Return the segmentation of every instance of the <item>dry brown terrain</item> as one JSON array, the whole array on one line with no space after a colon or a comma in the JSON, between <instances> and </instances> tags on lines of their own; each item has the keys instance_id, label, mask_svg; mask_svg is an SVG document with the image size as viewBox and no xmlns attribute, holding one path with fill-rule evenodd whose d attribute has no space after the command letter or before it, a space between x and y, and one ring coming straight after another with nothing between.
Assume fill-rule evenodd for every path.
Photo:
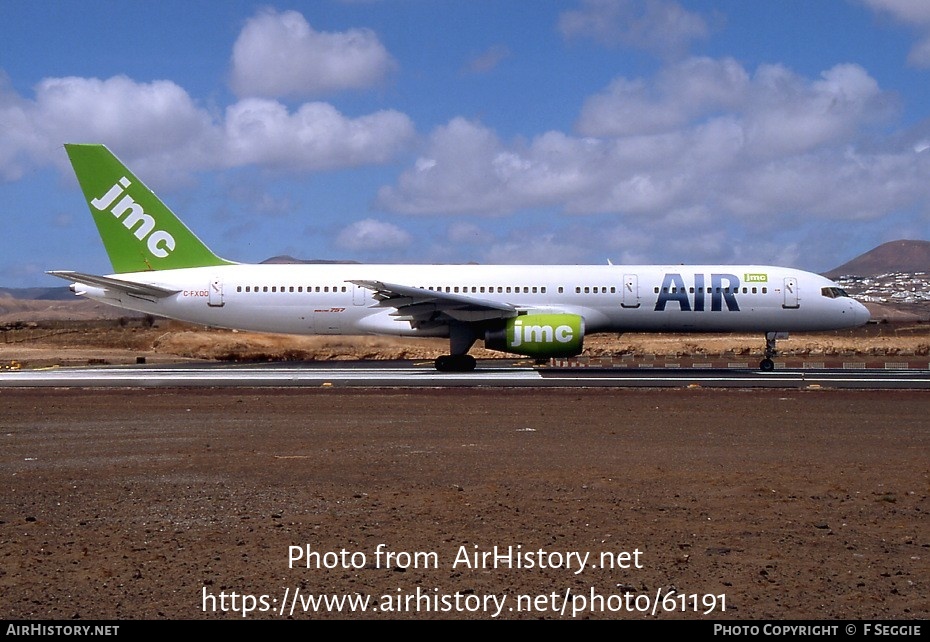
<instances>
[{"instance_id":1,"label":"dry brown terrain","mask_svg":"<svg viewBox=\"0 0 930 642\"><path fill-rule=\"evenodd\" d=\"M404 339L387 337L293 336L253 333L214 329L163 320L147 323L140 318L123 319L30 322L9 322L0 333L0 367L45 367L53 365L120 364L133 363L141 358L151 363L191 360L254 361L312 361L374 359L399 359L430 360L448 351L448 340ZM825 333L798 333L778 343L780 354L786 357L822 359L831 356L886 357L920 357L924 362L930 351L930 323L913 322L874 324L856 330ZM621 335L597 335L586 337L583 358L633 356L704 357L727 354L757 361L765 345L762 336L748 334L690 335L629 333ZM470 352L478 358L507 358L501 353L485 350L480 342Z\"/></svg>"},{"instance_id":2,"label":"dry brown terrain","mask_svg":"<svg viewBox=\"0 0 930 642\"><path fill-rule=\"evenodd\" d=\"M346 390L330 389L56 390L2 389L0 552L0 619L240 619L247 605L249 618L492 618L501 599L500 618L877 619L928 619L930 586L930 395L925 391L750 390ZM289 337L211 330L172 322L116 321L9 322L0 345L0 363L8 367L217 359L430 359L446 350L446 342L365 338ZM779 348L812 356L831 354L927 355L928 324L876 324L853 332L793 336ZM760 337L627 335L589 338L586 354L759 354ZM544 568L475 567L456 560L459 555L492 552L494 547L546 554L590 556L584 568ZM314 611L279 609L295 595L366 596L372 601L364 612L330 606ZM290 546L329 556L325 568L287 563ZM600 555L628 553L640 566L606 569ZM378 545L403 557L377 559Z\"/></svg>"},{"instance_id":3,"label":"dry brown terrain","mask_svg":"<svg viewBox=\"0 0 930 642\"><path fill-rule=\"evenodd\" d=\"M0 472L4 478L0 516L0 619L233 619L252 618L492 618L501 599L500 618L574 618L673 619L927 619L930 615L930 421L926 391L501 390L317 390L0 390L3 424ZM546 568L475 567L458 557L495 548L545 553ZM365 613L337 607L279 612L295 591L300 595L362 596L373 600ZM289 563L290 546L322 555L325 568ZM629 553L629 568L606 568L605 554ZM589 556L586 568L557 566L570 553ZM400 556L377 558L378 545ZM666 608L651 612L657 594Z\"/></svg>"}]
</instances>

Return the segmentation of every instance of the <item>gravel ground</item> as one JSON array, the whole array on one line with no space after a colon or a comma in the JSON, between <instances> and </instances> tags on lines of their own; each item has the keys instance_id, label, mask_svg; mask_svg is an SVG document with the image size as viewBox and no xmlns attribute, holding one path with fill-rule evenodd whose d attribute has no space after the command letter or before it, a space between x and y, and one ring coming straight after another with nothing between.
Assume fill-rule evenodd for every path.
<instances>
[{"instance_id":1,"label":"gravel ground","mask_svg":"<svg viewBox=\"0 0 930 642\"><path fill-rule=\"evenodd\" d=\"M930 613L930 394L918 391L548 390L17 390L1 390L2 423L0 457L0 619L243 619L302 618L382 619L599 618L650 619L927 619ZM305 612L303 601L319 595L369 597L366 612L331 605ZM475 554L492 552L517 554L475 564Z\"/></svg>"}]
</instances>

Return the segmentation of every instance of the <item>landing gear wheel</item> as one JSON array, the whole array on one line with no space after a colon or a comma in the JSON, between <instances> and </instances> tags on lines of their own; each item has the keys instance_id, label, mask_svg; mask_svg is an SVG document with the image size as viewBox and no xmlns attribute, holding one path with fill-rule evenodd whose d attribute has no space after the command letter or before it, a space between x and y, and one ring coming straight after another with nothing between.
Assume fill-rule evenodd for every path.
<instances>
[{"instance_id":1,"label":"landing gear wheel","mask_svg":"<svg viewBox=\"0 0 930 642\"><path fill-rule=\"evenodd\" d=\"M444 355L437 358L434 363L436 370L444 372L466 372L474 370L476 366L476 362L475 358L466 354L464 355Z\"/></svg>"},{"instance_id":2,"label":"landing gear wheel","mask_svg":"<svg viewBox=\"0 0 930 642\"><path fill-rule=\"evenodd\" d=\"M766 346L763 360L761 361L759 366L762 371L766 372L770 372L774 370L775 366L773 359L777 354L776 343L776 338L788 338L787 332L767 332L765 336L766 340Z\"/></svg>"}]
</instances>

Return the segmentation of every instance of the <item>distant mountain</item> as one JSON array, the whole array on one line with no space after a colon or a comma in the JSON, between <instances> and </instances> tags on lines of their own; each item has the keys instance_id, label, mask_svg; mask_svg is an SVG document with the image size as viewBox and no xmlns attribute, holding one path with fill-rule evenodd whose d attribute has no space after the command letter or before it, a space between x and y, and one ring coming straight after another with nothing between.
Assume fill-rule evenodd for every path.
<instances>
[{"instance_id":1,"label":"distant mountain","mask_svg":"<svg viewBox=\"0 0 930 642\"><path fill-rule=\"evenodd\" d=\"M0 287L0 297L10 297L20 300L45 300L56 301L69 300L73 299L75 295L71 293L68 286L60 287L11 288L4 288Z\"/></svg>"},{"instance_id":2,"label":"distant mountain","mask_svg":"<svg viewBox=\"0 0 930 642\"><path fill-rule=\"evenodd\" d=\"M297 259L288 255L280 255L278 256L272 257L261 262L263 264L354 264L358 263L357 261L343 260L307 260Z\"/></svg>"},{"instance_id":3,"label":"distant mountain","mask_svg":"<svg viewBox=\"0 0 930 642\"><path fill-rule=\"evenodd\" d=\"M828 278L834 279L844 275L867 276L875 276L896 272L930 272L930 241L906 240L897 240L885 243L824 274Z\"/></svg>"}]
</instances>

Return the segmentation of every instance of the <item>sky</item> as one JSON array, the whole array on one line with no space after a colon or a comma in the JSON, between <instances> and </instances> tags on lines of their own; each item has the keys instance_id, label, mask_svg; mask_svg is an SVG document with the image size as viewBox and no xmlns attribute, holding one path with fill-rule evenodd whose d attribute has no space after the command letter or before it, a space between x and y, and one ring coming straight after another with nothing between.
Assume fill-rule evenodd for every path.
<instances>
[{"instance_id":1,"label":"sky","mask_svg":"<svg viewBox=\"0 0 930 642\"><path fill-rule=\"evenodd\" d=\"M64 142L105 143L220 257L254 263L276 255L373 263L596 264L759 263L827 271L889 240L930 240L930 3L923 0L714 0L322 0L269 4L231 0L100 1L2 0L0 18L0 287L59 286L46 270L112 271L64 151Z\"/></svg>"}]
</instances>

